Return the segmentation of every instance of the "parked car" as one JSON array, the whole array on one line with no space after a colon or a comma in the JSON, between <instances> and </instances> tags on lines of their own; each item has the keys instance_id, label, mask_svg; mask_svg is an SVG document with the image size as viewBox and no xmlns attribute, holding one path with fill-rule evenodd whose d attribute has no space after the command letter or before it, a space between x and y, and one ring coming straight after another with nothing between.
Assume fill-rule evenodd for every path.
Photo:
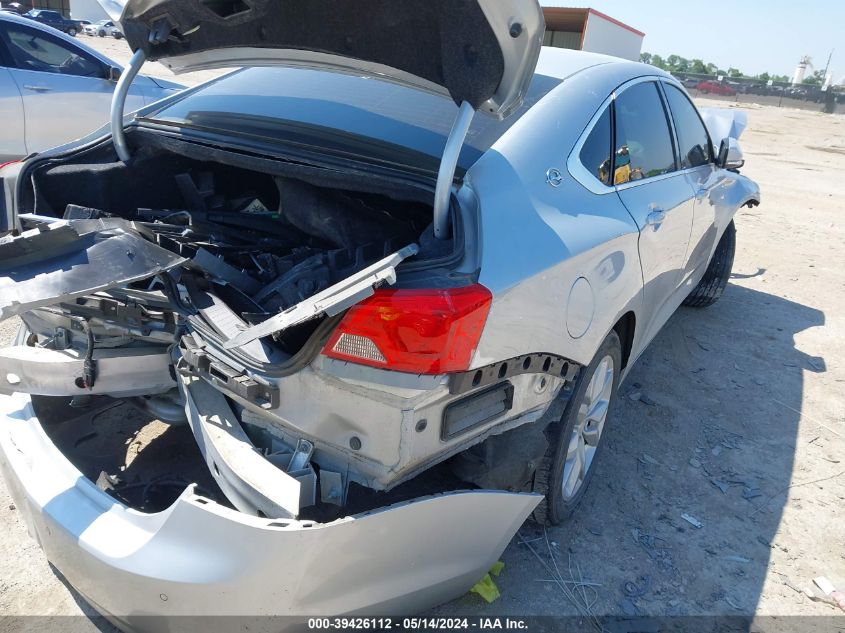
<instances>
[{"instance_id":1,"label":"parked car","mask_svg":"<svg viewBox=\"0 0 845 633\"><path fill-rule=\"evenodd\" d=\"M116 25L112 20L102 20L95 23L85 26L83 31L86 35L104 37L109 34L111 29Z\"/></svg>"},{"instance_id":2,"label":"parked car","mask_svg":"<svg viewBox=\"0 0 845 633\"><path fill-rule=\"evenodd\" d=\"M51 28L10 13L0 13L0 109L3 113L3 124L0 128L0 163L57 146L86 135L108 121L111 102L117 79L123 70L121 66L90 48ZM128 109L133 110L172 94L184 87L172 82L141 76L129 92Z\"/></svg>"},{"instance_id":3,"label":"parked car","mask_svg":"<svg viewBox=\"0 0 845 633\"><path fill-rule=\"evenodd\" d=\"M115 24L108 29L106 34L118 40L123 39L124 35L119 25Z\"/></svg>"},{"instance_id":4,"label":"parked car","mask_svg":"<svg viewBox=\"0 0 845 633\"><path fill-rule=\"evenodd\" d=\"M41 9L34 9L24 14L24 17L53 28L63 32L72 37L75 37L83 29L83 25L79 21L66 18L58 11Z\"/></svg>"},{"instance_id":5,"label":"parked car","mask_svg":"<svg viewBox=\"0 0 845 633\"><path fill-rule=\"evenodd\" d=\"M693 77L687 77L679 80L686 89L692 89L696 88L700 80Z\"/></svg>"},{"instance_id":6,"label":"parked car","mask_svg":"<svg viewBox=\"0 0 845 633\"><path fill-rule=\"evenodd\" d=\"M713 94L725 96L734 96L737 94L735 88L723 82L708 80L699 82L696 86L697 90L705 94Z\"/></svg>"},{"instance_id":7,"label":"parked car","mask_svg":"<svg viewBox=\"0 0 845 633\"><path fill-rule=\"evenodd\" d=\"M24 7L19 3L14 2L10 3L4 3L0 4L0 11L3 11L15 13L21 15L25 12Z\"/></svg>"},{"instance_id":8,"label":"parked car","mask_svg":"<svg viewBox=\"0 0 845 633\"><path fill-rule=\"evenodd\" d=\"M339 3L330 30L316 5L302 2L295 21L287 20L282 3L209 5L172 0L128 0L122 25L137 59L164 60L176 70L243 65L249 67L117 119L111 135L93 135L0 172L7 200L2 228L19 230L0 244L0 319L23 319L16 346L0 352L0 448L0 462L20 513L64 578L123 627L136 630L162 622L154 614L409 613L460 595L484 575L528 515L545 525L567 520L580 502L600 458L619 384L679 305L711 306L725 290L735 253L735 211L760 202L758 185L739 174L741 117L735 111L698 111L679 82L652 66L557 48L540 49L543 17L536 0L475 0L460 3L461 29L452 28L455 13L415 2L396 12L387 0L362 13L355 3ZM141 456L126 467L126 442L155 417L175 426L149 434ZM97 418L97 408L119 404L146 412ZM150 16L168 15L166 37L151 36ZM272 23L257 54L249 35ZM89 413L66 413L69 397Z\"/></svg>"}]
</instances>

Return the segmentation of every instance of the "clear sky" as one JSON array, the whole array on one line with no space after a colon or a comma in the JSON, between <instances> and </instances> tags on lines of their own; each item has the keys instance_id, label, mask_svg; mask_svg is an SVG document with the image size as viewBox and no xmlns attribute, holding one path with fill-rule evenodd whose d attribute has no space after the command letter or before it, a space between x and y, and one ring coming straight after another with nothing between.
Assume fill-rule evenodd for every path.
<instances>
[{"instance_id":1,"label":"clear sky","mask_svg":"<svg viewBox=\"0 0 845 633\"><path fill-rule=\"evenodd\" d=\"M540 0L543 6L590 7L617 19L646 33L642 50L665 57L673 53L689 59L698 58L715 64L723 69L732 66L752 75L764 72L791 76L802 55L810 55L817 70L823 70L831 49L835 49L831 66L835 83L845 78L845 0L792 1L788 0L700 0L696 2L660 0Z\"/></svg>"}]
</instances>

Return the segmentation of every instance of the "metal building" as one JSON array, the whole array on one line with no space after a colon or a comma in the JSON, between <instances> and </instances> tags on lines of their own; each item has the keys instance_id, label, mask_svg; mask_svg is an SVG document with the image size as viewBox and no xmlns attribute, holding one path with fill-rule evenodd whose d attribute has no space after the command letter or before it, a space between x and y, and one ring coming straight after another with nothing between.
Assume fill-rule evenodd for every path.
<instances>
[{"instance_id":1,"label":"metal building","mask_svg":"<svg viewBox=\"0 0 845 633\"><path fill-rule=\"evenodd\" d=\"M641 53L644 33L605 14L590 8L544 7L546 23L545 45L601 53L638 61Z\"/></svg>"},{"instance_id":2,"label":"metal building","mask_svg":"<svg viewBox=\"0 0 845 633\"><path fill-rule=\"evenodd\" d=\"M109 19L109 17L101 6L97 0L69 0L72 17L76 19L88 20L94 22L105 19Z\"/></svg>"}]
</instances>

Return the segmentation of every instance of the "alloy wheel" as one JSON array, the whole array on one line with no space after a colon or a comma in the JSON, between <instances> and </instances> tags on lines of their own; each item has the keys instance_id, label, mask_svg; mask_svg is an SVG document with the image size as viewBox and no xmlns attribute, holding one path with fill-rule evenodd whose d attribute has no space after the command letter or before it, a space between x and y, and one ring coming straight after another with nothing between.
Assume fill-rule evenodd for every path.
<instances>
[{"instance_id":1,"label":"alloy wheel","mask_svg":"<svg viewBox=\"0 0 845 633\"><path fill-rule=\"evenodd\" d=\"M568 445L562 480L562 493L564 500L568 501L575 497L582 486L593 461L607 417L613 388L615 367L614 360L610 355L606 355L597 365L578 408L577 416Z\"/></svg>"}]
</instances>

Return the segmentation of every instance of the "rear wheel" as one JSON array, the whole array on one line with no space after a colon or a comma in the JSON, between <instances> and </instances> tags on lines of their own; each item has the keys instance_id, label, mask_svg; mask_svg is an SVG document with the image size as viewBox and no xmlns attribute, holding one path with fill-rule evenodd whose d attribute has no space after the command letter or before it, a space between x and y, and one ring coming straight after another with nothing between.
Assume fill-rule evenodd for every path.
<instances>
[{"instance_id":1,"label":"rear wheel","mask_svg":"<svg viewBox=\"0 0 845 633\"><path fill-rule=\"evenodd\" d=\"M71 37L75 37L77 34L77 29L73 27L72 27L68 29L67 34L71 36Z\"/></svg>"},{"instance_id":2,"label":"rear wheel","mask_svg":"<svg viewBox=\"0 0 845 633\"><path fill-rule=\"evenodd\" d=\"M615 399L621 368L621 344L617 334L612 331L603 342L590 365L582 370L560 422L551 425L547 431L549 446L545 455L535 474L534 491L544 495L533 516L535 521L544 525L556 525L571 517L584 495L594 472L596 460L603 444L602 439L612 403Z\"/></svg>"},{"instance_id":3,"label":"rear wheel","mask_svg":"<svg viewBox=\"0 0 845 633\"><path fill-rule=\"evenodd\" d=\"M683 305L691 307L706 307L715 303L722 295L730 277L735 254L736 240L736 230L733 220L727 227L701 280L684 301Z\"/></svg>"}]
</instances>

